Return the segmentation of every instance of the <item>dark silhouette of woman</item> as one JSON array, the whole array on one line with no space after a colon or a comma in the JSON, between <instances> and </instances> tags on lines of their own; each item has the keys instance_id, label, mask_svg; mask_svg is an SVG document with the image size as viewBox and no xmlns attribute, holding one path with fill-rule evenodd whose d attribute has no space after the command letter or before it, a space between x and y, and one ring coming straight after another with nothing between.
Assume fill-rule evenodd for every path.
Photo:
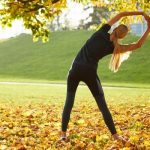
<instances>
[{"instance_id":1,"label":"dark silhouette of woman","mask_svg":"<svg viewBox=\"0 0 150 150\"><path fill-rule=\"evenodd\" d=\"M97 76L98 61L108 54L112 54L112 56L110 62L109 67L112 71L116 72L121 64L124 58L125 54L134 50L141 47L144 42L150 31L150 17L143 12L121 12L105 24L89 38L80 50L74 60L68 73L67 82L67 89L66 100L63 111L62 116L61 140L67 140L66 132L70 117L70 115L74 102L76 90L78 86L80 81L82 81L86 83L96 101L97 105L103 116L105 122L114 139L117 140L125 141L125 140L122 136L118 135L111 115L106 103L104 94L98 74ZM122 39L123 38L127 35L128 31L128 27L122 24L117 27L113 30L111 34L108 33L108 32L113 24L117 22L121 17L127 16L131 16L133 15L143 15L148 25L147 29L141 38L135 43L134 43L123 45L118 42L118 39Z\"/></svg>"}]
</instances>

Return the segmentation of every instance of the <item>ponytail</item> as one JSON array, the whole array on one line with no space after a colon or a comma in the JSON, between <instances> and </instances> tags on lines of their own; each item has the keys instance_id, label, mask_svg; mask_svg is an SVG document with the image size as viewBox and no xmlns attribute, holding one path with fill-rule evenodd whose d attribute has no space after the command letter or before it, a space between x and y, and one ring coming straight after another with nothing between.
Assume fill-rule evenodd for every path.
<instances>
[{"instance_id":1,"label":"ponytail","mask_svg":"<svg viewBox=\"0 0 150 150\"><path fill-rule=\"evenodd\" d=\"M109 63L109 69L114 72L117 72L123 61L127 60L129 57L129 56L132 52L131 51L123 52L122 53L121 48L119 44L118 45L118 40L116 37L114 41L113 41L115 49L114 47L114 49L111 59Z\"/></svg>"},{"instance_id":2,"label":"ponytail","mask_svg":"<svg viewBox=\"0 0 150 150\"><path fill-rule=\"evenodd\" d=\"M112 71L117 72L120 65L120 50L118 42L118 40L116 37L115 40L113 42L115 47L109 64L109 69Z\"/></svg>"}]
</instances>

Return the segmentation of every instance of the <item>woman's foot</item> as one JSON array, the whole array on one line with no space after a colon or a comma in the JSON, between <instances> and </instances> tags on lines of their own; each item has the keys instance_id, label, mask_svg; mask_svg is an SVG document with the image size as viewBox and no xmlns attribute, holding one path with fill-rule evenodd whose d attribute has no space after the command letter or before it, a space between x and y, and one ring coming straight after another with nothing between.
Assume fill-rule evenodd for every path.
<instances>
[{"instance_id":1,"label":"woman's foot","mask_svg":"<svg viewBox=\"0 0 150 150\"><path fill-rule=\"evenodd\" d=\"M67 137L65 137L61 136L60 139L60 140L67 141Z\"/></svg>"},{"instance_id":2,"label":"woman's foot","mask_svg":"<svg viewBox=\"0 0 150 150\"><path fill-rule=\"evenodd\" d=\"M61 131L61 135L60 140L67 141L67 139L66 132Z\"/></svg>"},{"instance_id":3,"label":"woman's foot","mask_svg":"<svg viewBox=\"0 0 150 150\"><path fill-rule=\"evenodd\" d=\"M124 144L128 141L123 137L117 134L117 133L112 135L114 139L115 140L120 141Z\"/></svg>"}]
</instances>

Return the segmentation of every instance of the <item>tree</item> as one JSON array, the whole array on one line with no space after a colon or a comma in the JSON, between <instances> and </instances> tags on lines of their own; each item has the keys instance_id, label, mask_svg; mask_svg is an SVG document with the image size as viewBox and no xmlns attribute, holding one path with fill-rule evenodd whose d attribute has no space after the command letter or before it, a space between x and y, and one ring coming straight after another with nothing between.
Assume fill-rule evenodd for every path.
<instances>
[{"instance_id":1,"label":"tree","mask_svg":"<svg viewBox=\"0 0 150 150\"><path fill-rule=\"evenodd\" d=\"M0 2L3 7L0 11L0 24L3 26L11 26L12 22L16 19L21 19L24 23L25 28L30 29L31 29L33 35L33 39L36 41L41 36L44 42L48 40L49 32L47 24L53 21L53 19L61 13L64 8L66 8L66 0L1 0ZM94 6L100 7L104 7L109 8L109 11L113 11L112 15L110 17L116 13L129 10L132 11L136 11L140 9L141 9L147 13L149 13L150 7L150 0L106 0L108 1L102 0L73 0L79 3L82 3L86 5L91 2ZM122 20L127 22L127 19ZM128 21L130 20L132 19L128 19Z\"/></svg>"},{"instance_id":2,"label":"tree","mask_svg":"<svg viewBox=\"0 0 150 150\"><path fill-rule=\"evenodd\" d=\"M109 18L108 16L110 13L108 12L108 8L106 7L90 6L85 6L84 9L84 11L86 11L90 9L93 9L93 13L92 11L86 19L82 19L80 22L79 28L82 28L87 29L91 26L94 25L98 25L102 23L102 20ZM89 20L91 21L88 21Z\"/></svg>"},{"instance_id":3,"label":"tree","mask_svg":"<svg viewBox=\"0 0 150 150\"><path fill-rule=\"evenodd\" d=\"M1 3L3 7L4 8L0 10L0 22L2 26L11 26L13 20L14 21L16 19L22 19L24 23L25 28L30 29L31 29L33 35L33 39L36 41L40 37L42 37L43 41L47 41L48 39L49 32L47 24L53 21L53 19L61 13L62 9L66 7L66 0L1 0Z\"/></svg>"},{"instance_id":4,"label":"tree","mask_svg":"<svg viewBox=\"0 0 150 150\"><path fill-rule=\"evenodd\" d=\"M54 18L56 19L53 19L53 20L49 25L50 32L51 31L59 30L61 25L60 22L60 15L59 15Z\"/></svg>"}]
</instances>

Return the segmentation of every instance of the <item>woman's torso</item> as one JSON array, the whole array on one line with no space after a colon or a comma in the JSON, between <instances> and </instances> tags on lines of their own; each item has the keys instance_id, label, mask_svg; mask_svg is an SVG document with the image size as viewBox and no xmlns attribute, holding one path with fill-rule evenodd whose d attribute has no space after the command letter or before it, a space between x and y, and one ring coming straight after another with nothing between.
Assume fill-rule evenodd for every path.
<instances>
[{"instance_id":1,"label":"woman's torso","mask_svg":"<svg viewBox=\"0 0 150 150\"><path fill-rule=\"evenodd\" d=\"M113 53L114 46L112 41L110 41L110 33L109 35L108 31L110 28L111 27L107 24L105 24L96 32L89 38L80 50L74 60L72 64L81 64L87 66L92 67L96 69L97 69L99 60L103 58L105 56Z\"/></svg>"}]
</instances>

